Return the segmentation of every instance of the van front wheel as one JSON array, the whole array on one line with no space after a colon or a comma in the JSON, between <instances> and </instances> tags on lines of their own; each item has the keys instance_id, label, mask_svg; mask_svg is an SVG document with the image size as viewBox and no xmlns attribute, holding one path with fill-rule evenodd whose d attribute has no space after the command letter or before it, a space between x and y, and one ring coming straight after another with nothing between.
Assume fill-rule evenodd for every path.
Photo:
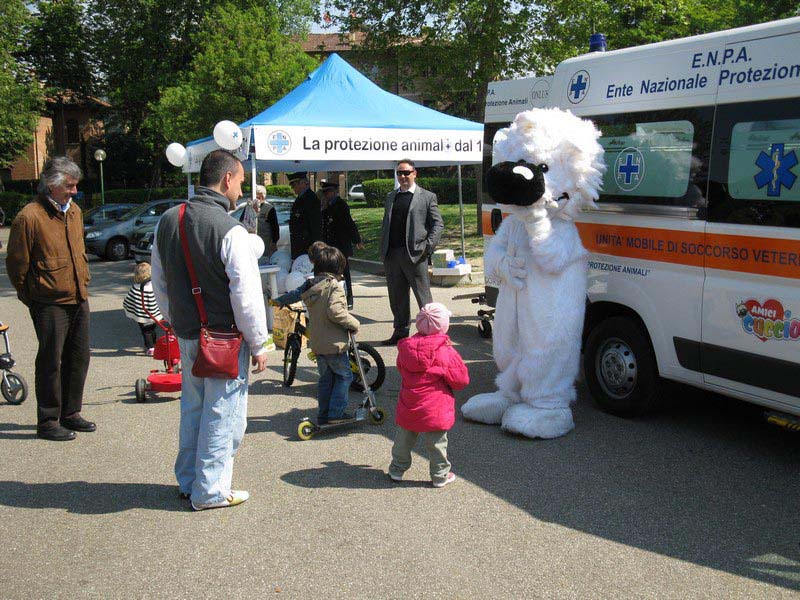
<instances>
[{"instance_id":1,"label":"van front wheel","mask_svg":"<svg viewBox=\"0 0 800 600\"><path fill-rule=\"evenodd\" d=\"M621 417L631 417L643 414L658 406L660 384L655 356L646 333L641 325L629 318L616 316L602 321L589 334L584 351L584 372L588 388L594 400L603 411Z\"/></svg>"}]
</instances>

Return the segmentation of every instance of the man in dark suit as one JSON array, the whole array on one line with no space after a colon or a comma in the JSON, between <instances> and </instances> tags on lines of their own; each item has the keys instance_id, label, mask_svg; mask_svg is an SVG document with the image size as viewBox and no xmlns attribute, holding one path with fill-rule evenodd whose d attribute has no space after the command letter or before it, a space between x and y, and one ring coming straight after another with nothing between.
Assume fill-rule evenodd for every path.
<instances>
[{"instance_id":1,"label":"man in dark suit","mask_svg":"<svg viewBox=\"0 0 800 600\"><path fill-rule=\"evenodd\" d=\"M324 242L340 250L346 258L346 264L344 272L344 278L346 285L346 294L348 309L353 309L353 296L351 275L349 265L349 258L353 256L353 244L360 249L364 247L357 227L351 216L348 205L338 194L339 185L335 182L322 180L320 184L322 196L322 234Z\"/></svg>"},{"instance_id":2,"label":"man in dark suit","mask_svg":"<svg viewBox=\"0 0 800 600\"><path fill-rule=\"evenodd\" d=\"M414 163L407 158L397 163L396 172L400 187L387 194L382 228L381 251L387 283L390 305L394 319L394 331L391 337L384 341L384 345L396 345L398 340L408 336L409 332L410 309L409 288L413 291L419 307L432 302L427 266L427 257L432 254L440 238L444 226L435 194L416 185L416 171Z\"/></svg>"},{"instance_id":3,"label":"man in dark suit","mask_svg":"<svg viewBox=\"0 0 800 600\"><path fill-rule=\"evenodd\" d=\"M322 241L321 224L321 212L319 199L310 188L306 172L298 172L288 175L289 183L297 197L292 206L289 223L291 252L291 256L293 260L301 255L306 254L310 245L316 241Z\"/></svg>"}]
</instances>

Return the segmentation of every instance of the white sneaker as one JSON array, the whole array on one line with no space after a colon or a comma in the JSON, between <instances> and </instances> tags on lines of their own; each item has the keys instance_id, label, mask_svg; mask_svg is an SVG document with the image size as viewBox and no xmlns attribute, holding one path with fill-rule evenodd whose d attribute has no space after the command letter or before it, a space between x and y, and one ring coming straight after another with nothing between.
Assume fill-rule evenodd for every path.
<instances>
[{"instance_id":1,"label":"white sneaker","mask_svg":"<svg viewBox=\"0 0 800 600\"><path fill-rule=\"evenodd\" d=\"M225 500L220 503L212 504L199 504L191 503L193 510L198 511L209 509L229 507L238 505L243 503L249 499L249 494L247 491L231 490L231 495Z\"/></svg>"},{"instance_id":2,"label":"white sneaker","mask_svg":"<svg viewBox=\"0 0 800 600\"><path fill-rule=\"evenodd\" d=\"M449 472L444 481L438 482L432 482L433 487L437 488L441 488L445 486L450 483L455 482L456 478L455 474L451 471Z\"/></svg>"},{"instance_id":3,"label":"white sneaker","mask_svg":"<svg viewBox=\"0 0 800 600\"><path fill-rule=\"evenodd\" d=\"M402 476L398 476L390 472L388 472L388 475L390 479L396 482L400 482L403 481L403 477Z\"/></svg>"}]
</instances>

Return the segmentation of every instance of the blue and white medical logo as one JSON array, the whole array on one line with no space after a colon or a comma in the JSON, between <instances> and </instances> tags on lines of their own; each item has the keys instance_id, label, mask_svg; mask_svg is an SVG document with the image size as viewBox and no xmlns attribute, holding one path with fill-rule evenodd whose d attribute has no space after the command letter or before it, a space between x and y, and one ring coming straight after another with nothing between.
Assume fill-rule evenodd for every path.
<instances>
[{"instance_id":1,"label":"blue and white medical logo","mask_svg":"<svg viewBox=\"0 0 800 600\"><path fill-rule=\"evenodd\" d=\"M772 143L769 155L762 150L754 163L762 170L753 177L759 190L767 185L767 196L774 197L779 197L781 193L781 185L789 191L793 186L797 178L791 169L799 163L794 150L785 155L783 143Z\"/></svg>"},{"instance_id":2,"label":"blue and white medical logo","mask_svg":"<svg viewBox=\"0 0 800 600\"><path fill-rule=\"evenodd\" d=\"M531 106L536 107L544 106L549 97L550 87L549 81L545 79L538 79L532 86L530 97L532 102Z\"/></svg>"},{"instance_id":3,"label":"blue and white medical logo","mask_svg":"<svg viewBox=\"0 0 800 600\"><path fill-rule=\"evenodd\" d=\"M291 145L291 139L285 131L277 130L271 133L268 138L268 147L271 152L276 155L283 155L290 151Z\"/></svg>"},{"instance_id":4,"label":"blue and white medical logo","mask_svg":"<svg viewBox=\"0 0 800 600\"><path fill-rule=\"evenodd\" d=\"M636 147L629 147L621 150L615 162L614 171L615 181L619 189L623 191L633 191L640 185L644 178L645 174L645 161L641 152Z\"/></svg>"},{"instance_id":5,"label":"blue and white medical logo","mask_svg":"<svg viewBox=\"0 0 800 600\"><path fill-rule=\"evenodd\" d=\"M590 77L588 72L584 70L580 70L574 74L570 80L567 92L568 100L574 104L580 103L586 96L588 92L590 84Z\"/></svg>"}]
</instances>

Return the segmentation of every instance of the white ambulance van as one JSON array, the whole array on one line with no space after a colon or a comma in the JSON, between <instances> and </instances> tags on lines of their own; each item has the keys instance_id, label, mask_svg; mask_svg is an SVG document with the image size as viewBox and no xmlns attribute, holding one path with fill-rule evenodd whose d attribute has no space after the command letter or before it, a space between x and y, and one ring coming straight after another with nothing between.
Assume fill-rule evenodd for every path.
<instances>
[{"instance_id":1,"label":"white ambulance van","mask_svg":"<svg viewBox=\"0 0 800 600\"><path fill-rule=\"evenodd\" d=\"M556 69L549 91L549 103L593 121L601 131L607 169L598 210L582 213L577 223L584 245L591 252L584 344L584 372L591 395L603 410L626 416L643 413L659 402L659 376L766 406L785 415L800 415L800 181L800 17L781 21L617 51L592 53L562 62ZM486 205L482 220L485 234L495 232L500 220L498 206Z\"/></svg>"}]
</instances>

